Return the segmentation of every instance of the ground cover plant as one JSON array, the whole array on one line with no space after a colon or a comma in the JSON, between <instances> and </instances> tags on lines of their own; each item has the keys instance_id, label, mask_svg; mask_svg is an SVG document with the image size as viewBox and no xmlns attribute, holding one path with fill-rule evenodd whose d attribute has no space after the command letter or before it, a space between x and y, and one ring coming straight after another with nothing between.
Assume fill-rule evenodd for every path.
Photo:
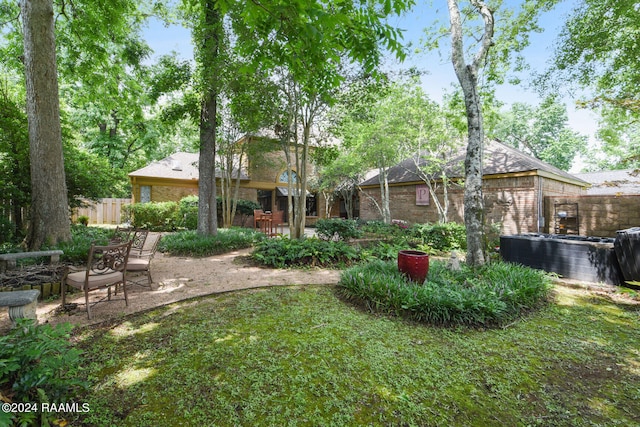
<instances>
[{"instance_id":1,"label":"ground cover plant","mask_svg":"<svg viewBox=\"0 0 640 427\"><path fill-rule=\"evenodd\" d=\"M349 268L342 272L339 287L341 295L348 299L367 306L373 311L404 316L418 321L441 325L455 325L460 324L482 326L500 325L511 321L526 312L540 306L546 299L551 287L551 278L543 272L519 265L504 263L491 263L475 269L462 265L458 271L449 269L444 262L431 262L427 280L422 284L412 282L399 271L396 263L375 260Z\"/></svg>"},{"instance_id":2,"label":"ground cover plant","mask_svg":"<svg viewBox=\"0 0 640 427\"><path fill-rule=\"evenodd\" d=\"M68 242L63 242L57 245L44 245L41 250L58 249L63 250L63 254L60 261L76 264L81 264L86 262L89 250L92 243L103 245L108 243L110 237L113 233L113 230L97 227L89 227L82 225L71 225L71 240ZM25 249L18 243L5 243L0 249L0 253L22 252ZM48 261L48 257L43 258L33 258L18 260L18 265L29 265Z\"/></svg>"},{"instance_id":3,"label":"ground cover plant","mask_svg":"<svg viewBox=\"0 0 640 427\"><path fill-rule=\"evenodd\" d=\"M436 328L384 316L376 316L343 303L330 286L309 286L244 291L170 305L127 319L121 323L77 332L85 363L80 378L90 382L90 391L74 398L91 406L88 413L66 415L73 425L155 426L160 425L204 426L295 425L376 426L403 425L437 426L538 425L549 426L636 425L640 422L640 368L638 307L616 303L599 296L562 288L554 303L522 321L498 329Z\"/></svg>"},{"instance_id":4,"label":"ground cover plant","mask_svg":"<svg viewBox=\"0 0 640 427\"><path fill-rule=\"evenodd\" d=\"M71 324L55 325L36 325L29 319L18 319L16 327L0 337L0 394L3 403L11 405L22 405L26 403L29 410L4 410L0 411L0 425L39 425L46 426L57 417L54 413L45 412L40 413L33 409L35 404L39 409L41 404L60 404L70 399L87 385L82 381L78 380L75 374L80 360L80 352L70 344L69 340L71 328Z\"/></svg>"},{"instance_id":5,"label":"ground cover plant","mask_svg":"<svg viewBox=\"0 0 640 427\"><path fill-rule=\"evenodd\" d=\"M341 241L328 241L315 238L294 239L284 238L266 239L258 243L253 251L252 256L255 260L264 265L277 268L294 267L326 267L335 268L347 266L360 259L357 249Z\"/></svg>"},{"instance_id":6,"label":"ground cover plant","mask_svg":"<svg viewBox=\"0 0 640 427\"><path fill-rule=\"evenodd\" d=\"M204 236L199 234L195 231L189 230L164 235L159 245L159 250L168 254L176 256L209 256L250 247L264 239L264 234L248 228L236 228L224 229L220 228L216 236Z\"/></svg>"}]
</instances>

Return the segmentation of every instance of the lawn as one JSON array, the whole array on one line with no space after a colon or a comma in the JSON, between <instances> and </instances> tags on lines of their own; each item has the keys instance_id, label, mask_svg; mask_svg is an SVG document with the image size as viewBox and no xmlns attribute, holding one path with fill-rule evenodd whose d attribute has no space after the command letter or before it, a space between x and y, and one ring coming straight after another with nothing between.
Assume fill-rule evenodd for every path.
<instances>
[{"instance_id":1,"label":"lawn","mask_svg":"<svg viewBox=\"0 0 640 427\"><path fill-rule=\"evenodd\" d=\"M84 352L85 367L80 373L91 385L89 392L78 400L90 404L91 412L71 424L135 426L182 425L186 426L405 425L436 426L541 425L545 426L640 425L640 307L614 303L603 297L560 287L554 303L506 327L494 329L437 328L384 316L374 316L341 300L332 286L309 286L242 291L169 305L108 327L80 330L76 338Z\"/></svg>"}]
</instances>

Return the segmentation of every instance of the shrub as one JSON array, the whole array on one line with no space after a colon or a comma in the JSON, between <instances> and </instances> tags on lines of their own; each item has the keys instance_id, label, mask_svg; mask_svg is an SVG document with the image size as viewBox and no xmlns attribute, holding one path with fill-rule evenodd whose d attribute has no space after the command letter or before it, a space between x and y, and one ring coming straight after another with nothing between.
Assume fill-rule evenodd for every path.
<instances>
[{"instance_id":1,"label":"shrub","mask_svg":"<svg viewBox=\"0 0 640 427\"><path fill-rule=\"evenodd\" d=\"M76 395L79 390L86 389L86 384L76 379L76 373L80 358L80 351L72 347L69 341L69 337L72 326L68 323L55 326L47 325L35 325L30 319L19 319L17 326L6 335L0 337L0 390L3 396L11 396L13 402L45 403L62 403ZM27 412L13 414L2 411L0 415L0 424L9 426L11 418L18 425L48 425L55 417L54 413L41 412L42 420L36 420L37 413Z\"/></svg>"},{"instance_id":2,"label":"shrub","mask_svg":"<svg viewBox=\"0 0 640 427\"><path fill-rule=\"evenodd\" d=\"M423 243L430 246L437 251L448 252L454 250L466 250L466 227L462 224L450 222L449 223L433 224L415 224L411 229L411 234L416 237L422 240Z\"/></svg>"},{"instance_id":3,"label":"shrub","mask_svg":"<svg viewBox=\"0 0 640 427\"><path fill-rule=\"evenodd\" d=\"M197 229L198 213L198 196L193 195L185 197L180 200L179 205L178 211L179 219L178 224L183 227L189 230L193 230Z\"/></svg>"},{"instance_id":4,"label":"shrub","mask_svg":"<svg viewBox=\"0 0 640 427\"><path fill-rule=\"evenodd\" d=\"M333 219L318 219L315 226L317 236L323 240L334 240L347 241L353 238L357 238L362 236L362 233L359 229L356 220L335 218Z\"/></svg>"},{"instance_id":5,"label":"shrub","mask_svg":"<svg viewBox=\"0 0 640 427\"><path fill-rule=\"evenodd\" d=\"M165 231L175 230L179 222L178 218L179 214L179 210L178 203L174 202L149 202L147 203L136 203L131 205L127 205L123 207L126 216L132 219L133 226L137 228L145 228L150 230Z\"/></svg>"},{"instance_id":6,"label":"shrub","mask_svg":"<svg viewBox=\"0 0 640 427\"><path fill-rule=\"evenodd\" d=\"M343 272L339 284L340 293L348 299L363 303L379 312L405 316L418 321L442 325L461 325L487 326L503 324L540 305L547 297L550 289L551 279L544 272L517 265L502 263L492 263L474 270L465 266L459 271L449 270L442 262L432 262L427 280L424 284L418 284L408 281L398 270L394 262L373 261L368 263L352 267Z\"/></svg>"},{"instance_id":7,"label":"shrub","mask_svg":"<svg viewBox=\"0 0 640 427\"><path fill-rule=\"evenodd\" d=\"M263 264L278 268L282 268L296 266L312 266L331 267L348 265L359 259L356 249L341 241L335 242L322 240L315 238L295 239L291 239L286 238L265 239L257 245L252 255L254 259Z\"/></svg>"},{"instance_id":8,"label":"shrub","mask_svg":"<svg viewBox=\"0 0 640 427\"><path fill-rule=\"evenodd\" d=\"M95 227L88 227L80 225L73 225L71 228L71 240L68 242L63 242L54 247L50 247L46 249L61 249L64 253L61 257L61 261L73 263L77 265L86 263L91 244L103 245L107 245L113 231L105 228Z\"/></svg>"},{"instance_id":9,"label":"shrub","mask_svg":"<svg viewBox=\"0 0 640 427\"><path fill-rule=\"evenodd\" d=\"M77 218L78 225L79 224L84 226L88 226L89 221L89 217L84 215L82 215Z\"/></svg>"},{"instance_id":10,"label":"shrub","mask_svg":"<svg viewBox=\"0 0 640 427\"><path fill-rule=\"evenodd\" d=\"M163 237L159 245L159 250L173 255L182 256L209 256L245 248L250 247L264 238L264 234L255 231L251 229L243 229L234 228L230 229L219 229L217 235L213 236L203 236L192 230L169 234Z\"/></svg>"},{"instance_id":11,"label":"shrub","mask_svg":"<svg viewBox=\"0 0 640 427\"><path fill-rule=\"evenodd\" d=\"M361 231L367 234L373 235L373 236L386 238L387 237L391 238L406 235L406 229L400 227L399 224L388 224L382 221L367 221L360 226Z\"/></svg>"}]
</instances>

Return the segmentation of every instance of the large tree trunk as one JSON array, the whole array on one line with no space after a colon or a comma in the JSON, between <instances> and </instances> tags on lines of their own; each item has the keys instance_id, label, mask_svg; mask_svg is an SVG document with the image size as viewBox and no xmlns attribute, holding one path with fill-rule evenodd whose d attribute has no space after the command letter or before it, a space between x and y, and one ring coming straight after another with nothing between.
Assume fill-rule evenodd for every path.
<instances>
[{"instance_id":1,"label":"large tree trunk","mask_svg":"<svg viewBox=\"0 0 640 427\"><path fill-rule=\"evenodd\" d=\"M200 29L199 54L202 70L202 83L203 99L201 107L200 126L199 181L199 196L197 233L203 235L216 235L218 226L217 215L217 190L215 176L216 141L217 121L217 100L219 92L219 79L217 73L219 57L223 34L222 25L222 17L216 1L203 1L203 11L205 15L203 28Z\"/></svg>"},{"instance_id":2,"label":"large tree trunk","mask_svg":"<svg viewBox=\"0 0 640 427\"><path fill-rule=\"evenodd\" d=\"M494 20L491 12L483 1L477 0L469 0L481 16L484 22L484 28L480 43L480 47L471 64L466 64L464 56L462 22L458 5L456 0L447 0L449 9L451 27L452 49L452 60L455 71L463 91L467 116L468 130L468 143L465 163L464 216L467 233L467 264L471 266L479 266L485 263L483 251L484 237L483 217L484 209L482 186L483 147L484 137L480 97L478 93L478 70L485 58L492 43Z\"/></svg>"},{"instance_id":3,"label":"large tree trunk","mask_svg":"<svg viewBox=\"0 0 640 427\"><path fill-rule=\"evenodd\" d=\"M22 0L21 7L24 30L24 57L26 84L26 100L29 129L31 188L32 198L29 229L26 241L29 250L37 250L44 244L52 244L70 240L70 224L66 185L59 108L59 101L52 0Z\"/></svg>"}]
</instances>

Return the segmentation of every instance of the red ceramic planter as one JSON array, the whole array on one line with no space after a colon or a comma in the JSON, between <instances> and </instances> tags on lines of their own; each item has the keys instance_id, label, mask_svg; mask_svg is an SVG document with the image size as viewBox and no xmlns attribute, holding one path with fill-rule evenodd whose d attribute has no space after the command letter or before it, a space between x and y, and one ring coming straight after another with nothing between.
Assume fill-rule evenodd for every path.
<instances>
[{"instance_id":1,"label":"red ceramic planter","mask_svg":"<svg viewBox=\"0 0 640 427\"><path fill-rule=\"evenodd\" d=\"M427 276L429 268L429 256L426 252L414 250L402 250L398 252L398 268L401 273L405 274L408 278L414 282L423 284Z\"/></svg>"}]
</instances>

